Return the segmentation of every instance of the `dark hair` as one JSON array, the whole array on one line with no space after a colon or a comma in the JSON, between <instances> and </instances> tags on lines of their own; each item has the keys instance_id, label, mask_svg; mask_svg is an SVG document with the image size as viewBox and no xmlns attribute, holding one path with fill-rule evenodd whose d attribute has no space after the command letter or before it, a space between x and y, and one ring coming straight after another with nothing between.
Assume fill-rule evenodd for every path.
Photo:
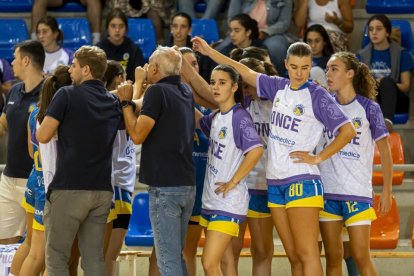
<instances>
[{"instance_id":1,"label":"dark hair","mask_svg":"<svg viewBox=\"0 0 414 276\"><path fill-rule=\"evenodd\" d=\"M337 52L331 56L340 59L344 63L347 70L354 70L353 85L354 90L355 89L356 93L372 100L375 100L377 92L376 91L376 82L374 78L373 78L367 65L361 62L356 58L355 54L348 52Z\"/></svg>"},{"instance_id":2,"label":"dark hair","mask_svg":"<svg viewBox=\"0 0 414 276\"><path fill-rule=\"evenodd\" d=\"M238 84L238 88L236 92L234 94L234 98L236 103L240 103L243 107L245 107L244 96L242 89L242 79L238 72L231 66L229 65L221 64L216 66L213 70L214 71L222 71L227 73L230 77L233 83Z\"/></svg>"},{"instance_id":3,"label":"dark hair","mask_svg":"<svg viewBox=\"0 0 414 276\"><path fill-rule=\"evenodd\" d=\"M171 19L171 23L176 17L181 17L185 18L188 22L188 25L190 29L192 26L192 20L191 16L184 12L178 12L174 14Z\"/></svg>"},{"instance_id":4,"label":"dark hair","mask_svg":"<svg viewBox=\"0 0 414 276\"><path fill-rule=\"evenodd\" d=\"M257 39L259 36L259 31L258 24L256 20L251 18L248 14L241 13L234 16L228 22L237 21L244 27L246 31L250 30L251 32L250 36L248 37L251 39Z\"/></svg>"},{"instance_id":5,"label":"dark hair","mask_svg":"<svg viewBox=\"0 0 414 276\"><path fill-rule=\"evenodd\" d=\"M36 32L40 24L44 24L51 28L51 29L53 33L58 32L58 35L56 39L56 41L60 46L63 42L64 36L63 32L59 28L57 20L54 17L50 16L45 16L39 20L36 26Z\"/></svg>"},{"instance_id":6,"label":"dark hair","mask_svg":"<svg viewBox=\"0 0 414 276\"><path fill-rule=\"evenodd\" d=\"M191 48L187 47L180 47L179 50L180 51L182 55L189 53L195 54L195 53Z\"/></svg>"},{"instance_id":7,"label":"dark hair","mask_svg":"<svg viewBox=\"0 0 414 276\"><path fill-rule=\"evenodd\" d=\"M307 57L308 56L312 58L312 56L311 47L307 44L303 42L295 42L289 46L288 51L287 49L286 59L290 57L291 56L303 57Z\"/></svg>"},{"instance_id":8,"label":"dark hair","mask_svg":"<svg viewBox=\"0 0 414 276\"><path fill-rule=\"evenodd\" d=\"M75 52L74 56L79 63L81 67L88 65L90 69L92 77L95 79L102 79L105 73L107 66L107 58L105 52L101 48L94 46L82 46Z\"/></svg>"},{"instance_id":9,"label":"dark hair","mask_svg":"<svg viewBox=\"0 0 414 276\"><path fill-rule=\"evenodd\" d=\"M230 53L230 58L234 60L238 61L244 58L248 58L248 57L257 59L261 61L264 61L269 55L267 49L261 48L254 46L250 46L243 49L239 48L237 48L233 49Z\"/></svg>"},{"instance_id":10,"label":"dark hair","mask_svg":"<svg viewBox=\"0 0 414 276\"><path fill-rule=\"evenodd\" d=\"M39 112L37 116L37 120L41 123L45 117L47 109L54 95L59 88L70 85L72 81L70 77L70 73L68 72L70 67L66 65L58 65L55 70L54 73L45 80L40 96L39 101Z\"/></svg>"},{"instance_id":11,"label":"dark hair","mask_svg":"<svg viewBox=\"0 0 414 276\"><path fill-rule=\"evenodd\" d=\"M121 64L118 62L114 60L108 60L107 63L107 68L103 77L103 81L106 82L106 88L109 89L108 87L111 85L115 77L122 75L126 72L125 71Z\"/></svg>"},{"instance_id":12,"label":"dark hair","mask_svg":"<svg viewBox=\"0 0 414 276\"><path fill-rule=\"evenodd\" d=\"M122 20L125 26L126 30L127 33L128 29L128 21L127 16L123 13L121 9L117 8L116 8L114 9L113 9L108 13L106 22L105 29L107 32L110 23L113 19L118 18Z\"/></svg>"},{"instance_id":13,"label":"dark hair","mask_svg":"<svg viewBox=\"0 0 414 276\"><path fill-rule=\"evenodd\" d=\"M367 28L369 28L369 24L374 20L376 20L380 21L383 25L385 29L388 34L391 34L392 29L392 25L390 20L386 15L382 14L377 14L370 17L367 22ZM387 38L390 43L391 39L391 38L389 37Z\"/></svg>"},{"instance_id":14,"label":"dark hair","mask_svg":"<svg viewBox=\"0 0 414 276\"><path fill-rule=\"evenodd\" d=\"M334 53L334 50L328 34L326 30L322 25L318 24L314 24L307 28L304 35L304 41L307 42L307 37L310 31L311 32L316 32L320 34L322 36L324 43L323 51L323 55L329 57Z\"/></svg>"},{"instance_id":15,"label":"dark hair","mask_svg":"<svg viewBox=\"0 0 414 276\"><path fill-rule=\"evenodd\" d=\"M45 53L44 49L42 45L39 41L35 40L28 40L20 43L15 46L15 49L19 49L19 50L21 57L29 57L34 67L40 70L43 70L45 58Z\"/></svg>"},{"instance_id":16,"label":"dark hair","mask_svg":"<svg viewBox=\"0 0 414 276\"><path fill-rule=\"evenodd\" d=\"M267 62L261 61L257 59L253 58L244 58L239 61L239 62L244 65L245 65L251 69L256 72L265 74L269 76L277 76L277 72L273 65Z\"/></svg>"}]
</instances>

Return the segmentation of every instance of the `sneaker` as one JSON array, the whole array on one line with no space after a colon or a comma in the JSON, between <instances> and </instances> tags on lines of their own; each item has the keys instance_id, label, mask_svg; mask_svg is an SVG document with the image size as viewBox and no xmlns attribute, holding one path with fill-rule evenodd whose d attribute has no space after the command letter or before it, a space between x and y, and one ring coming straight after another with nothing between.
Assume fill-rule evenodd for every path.
<instances>
[{"instance_id":1,"label":"sneaker","mask_svg":"<svg viewBox=\"0 0 414 276\"><path fill-rule=\"evenodd\" d=\"M384 119L386 127L389 133L393 132L393 123L390 119L386 118Z\"/></svg>"}]
</instances>

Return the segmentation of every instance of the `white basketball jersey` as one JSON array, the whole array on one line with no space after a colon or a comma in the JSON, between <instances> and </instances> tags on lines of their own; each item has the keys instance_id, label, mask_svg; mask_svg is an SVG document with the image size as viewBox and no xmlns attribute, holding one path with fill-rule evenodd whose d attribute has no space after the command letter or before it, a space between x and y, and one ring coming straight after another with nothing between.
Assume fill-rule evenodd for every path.
<instances>
[{"instance_id":1,"label":"white basketball jersey","mask_svg":"<svg viewBox=\"0 0 414 276\"><path fill-rule=\"evenodd\" d=\"M270 117L272 109L272 102L268 100L257 99L259 100L253 100L248 104L247 110L250 114L252 118L255 128L259 136L264 147L264 152L262 157L259 161L255 167L249 174L247 178L247 183L249 190L249 194L266 194L267 186L266 182L266 178L267 150L267 146L270 129L269 127Z\"/></svg>"},{"instance_id":2,"label":"white basketball jersey","mask_svg":"<svg viewBox=\"0 0 414 276\"><path fill-rule=\"evenodd\" d=\"M57 142L58 140L56 135L47 143L39 143L40 155L41 157L43 174L45 190L47 193L48 187L52 181L56 170L57 148Z\"/></svg>"},{"instance_id":3,"label":"white basketball jersey","mask_svg":"<svg viewBox=\"0 0 414 276\"><path fill-rule=\"evenodd\" d=\"M372 203L372 168L375 142L389 135L388 134L381 110L378 104L371 100L358 94L353 101L345 105L341 105L342 109L351 120L356 130L357 134L352 141L329 159L319 164L319 166L324 187L324 198L335 200L348 200ZM321 143L317 150L320 151L328 144L332 142L335 136L331 131L324 129L323 145Z\"/></svg>"},{"instance_id":4,"label":"white basketball jersey","mask_svg":"<svg viewBox=\"0 0 414 276\"><path fill-rule=\"evenodd\" d=\"M245 218L248 209L249 197L246 179L242 179L238 185L234 188L223 199L223 194L215 194L217 187L216 183L230 181L242 162L244 155L254 148L262 146L258 135L254 128L252 120L248 112L238 104L225 114L220 113L220 112L204 116L200 122L201 127L203 131L209 138L210 144L208 154L207 166L202 199L202 213L207 214L214 214L225 215L241 219Z\"/></svg>"},{"instance_id":5,"label":"white basketball jersey","mask_svg":"<svg viewBox=\"0 0 414 276\"><path fill-rule=\"evenodd\" d=\"M268 160L266 177L268 185L282 185L309 179L320 179L320 174L317 166L303 163L294 163L294 160L289 157L290 152L301 151L313 152L321 137L324 126L335 134L342 125L350 122L346 116L326 90L312 82L307 82L298 89L291 89L289 79L270 77L261 73L257 80L257 90L259 96L273 101L273 105L270 120L270 130L268 144Z\"/></svg>"}]
</instances>

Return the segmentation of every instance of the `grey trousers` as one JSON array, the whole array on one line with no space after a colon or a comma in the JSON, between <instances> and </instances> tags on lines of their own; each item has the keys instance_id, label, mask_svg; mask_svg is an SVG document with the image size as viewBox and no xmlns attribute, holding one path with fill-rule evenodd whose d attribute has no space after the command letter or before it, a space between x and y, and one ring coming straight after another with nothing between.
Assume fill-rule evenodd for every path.
<instances>
[{"instance_id":1,"label":"grey trousers","mask_svg":"<svg viewBox=\"0 0 414 276\"><path fill-rule=\"evenodd\" d=\"M79 246L81 257L81 266L87 276L98 276L105 275L103 247L104 231L105 226L109 212L112 198L112 192L106 191L63 190L62 190L53 190L46 201L44 212L44 218L46 241L46 267L49 276L69 276L68 263L70 257L73 240L78 232L79 239Z\"/></svg>"}]
</instances>

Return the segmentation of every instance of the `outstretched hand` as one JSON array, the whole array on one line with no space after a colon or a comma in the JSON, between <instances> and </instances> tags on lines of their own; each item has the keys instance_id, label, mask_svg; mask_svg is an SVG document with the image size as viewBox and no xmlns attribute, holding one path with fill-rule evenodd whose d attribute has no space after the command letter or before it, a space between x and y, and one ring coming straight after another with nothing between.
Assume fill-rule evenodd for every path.
<instances>
[{"instance_id":1,"label":"outstretched hand","mask_svg":"<svg viewBox=\"0 0 414 276\"><path fill-rule=\"evenodd\" d=\"M133 86L131 82L124 82L117 86L117 94L119 98L120 101L131 101L133 96Z\"/></svg>"},{"instance_id":2,"label":"outstretched hand","mask_svg":"<svg viewBox=\"0 0 414 276\"><path fill-rule=\"evenodd\" d=\"M193 50L199 52L204 55L208 56L209 55L209 51L212 49L205 40L200 37L196 36L191 40L193 44Z\"/></svg>"}]
</instances>

